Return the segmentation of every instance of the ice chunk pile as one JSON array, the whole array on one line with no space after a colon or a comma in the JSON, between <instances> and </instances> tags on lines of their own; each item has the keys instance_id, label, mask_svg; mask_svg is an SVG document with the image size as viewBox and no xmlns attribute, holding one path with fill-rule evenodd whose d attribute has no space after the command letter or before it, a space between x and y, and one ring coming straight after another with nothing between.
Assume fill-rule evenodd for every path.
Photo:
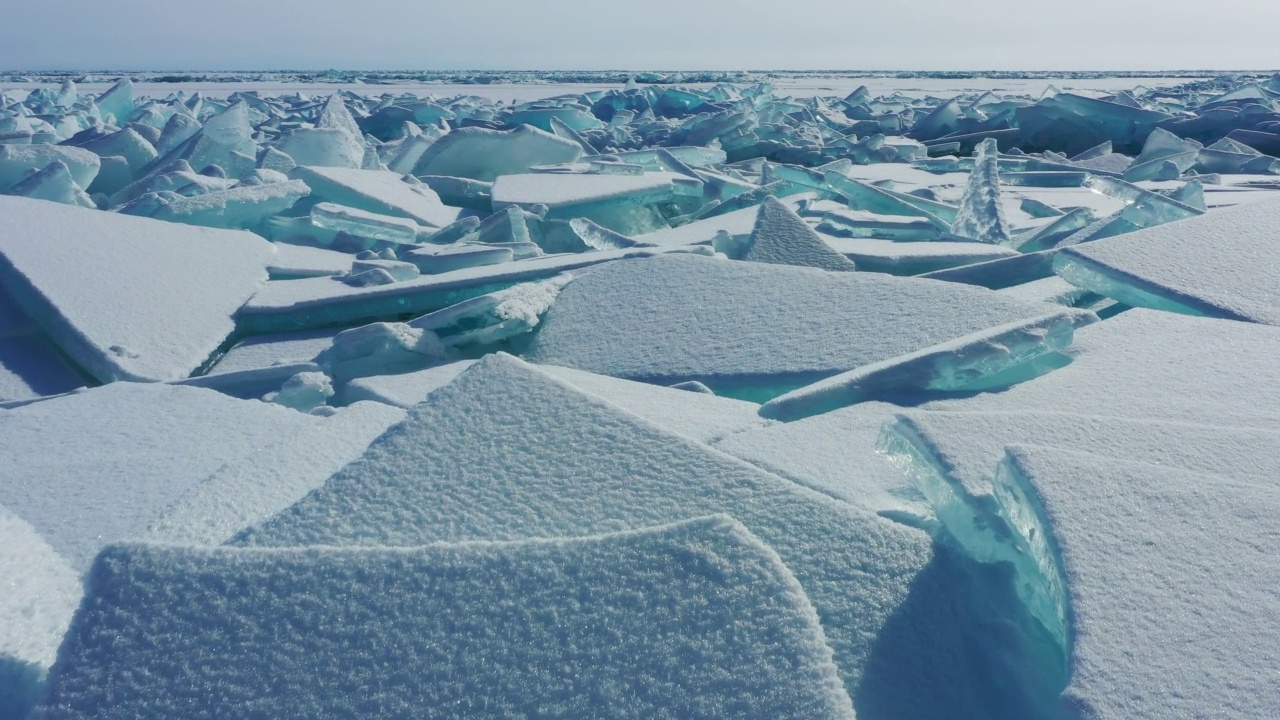
<instances>
[{"instance_id":1,"label":"ice chunk pile","mask_svg":"<svg viewBox=\"0 0 1280 720\"><path fill-rule=\"evenodd\" d=\"M1120 92L839 95L790 98L761 77L655 76L528 101L404 94L373 73L358 92L148 96L126 79L99 93L73 82L0 97L0 719L281 715L800 718L1011 720L1269 716L1277 705L1275 525L1280 348L1272 240L1280 223L1280 78L1224 77Z\"/></svg>"}]
</instances>

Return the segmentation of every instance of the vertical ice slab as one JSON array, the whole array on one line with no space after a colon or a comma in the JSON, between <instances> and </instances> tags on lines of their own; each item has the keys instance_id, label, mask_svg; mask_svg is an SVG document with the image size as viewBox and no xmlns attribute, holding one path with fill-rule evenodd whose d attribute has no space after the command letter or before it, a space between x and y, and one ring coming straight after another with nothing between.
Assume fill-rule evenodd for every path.
<instances>
[{"instance_id":1,"label":"vertical ice slab","mask_svg":"<svg viewBox=\"0 0 1280 720\"><path fill-rule=\"evenodd\" d=\"M213 230L99 212L36 200L0 197L0 214L7 220L0 232L0 279L17 302L76 363L99 380L171 380L185 378L201 366L235 328L234 313L265 283L274 248L269 242L248 233Z\"/></svg>"}]
</instances>

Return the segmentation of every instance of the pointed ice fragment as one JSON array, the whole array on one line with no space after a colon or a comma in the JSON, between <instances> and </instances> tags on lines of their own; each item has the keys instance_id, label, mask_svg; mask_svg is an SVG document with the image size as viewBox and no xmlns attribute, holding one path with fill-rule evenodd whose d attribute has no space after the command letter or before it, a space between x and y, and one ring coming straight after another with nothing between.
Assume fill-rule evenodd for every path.
<instances>
[{"instance_id":1,"label":"pointed ice fragment","mask_svg":"<svg viewBox=\"0 0 1280 720\"><path fill-rule=\"evenodd\" d=\"M1011 233L1001 201L997 161L998 151L994 138L982 142L976 151L974 168L969 177L957 216L951 227L951 232L957 236L980 242L1005 245L1012 244Z\"/></svg>"},{"instance_id":2,"label":"pointed ice fragment","mask_svg":"<svg viewBox=\"0 0 1280 720\"><path fill-rule=\"evenodd\" d=\"M756 222L746 248L740 259L751 262L814 267L832 271L856 271L856 265L844 256L830 247L816 231L785 204L773 197L767 197L759 209Z\"/></svg>"},{"instance_id":3,"label":"pointed ice fragment","mask_svg":"<svg viewBox=\"0 0 1280 720\"><path fill-rule=\"evenodd\" d=\"M65 164L76 184L82 188L87 188L93 181L99 171L101 163L97 155L87 150L71 147L47 145L24 145L0 144L0 191L10 188L27 177L31 172L40 170L55 162L61 162Z\"/></svg>"}]
</instances>

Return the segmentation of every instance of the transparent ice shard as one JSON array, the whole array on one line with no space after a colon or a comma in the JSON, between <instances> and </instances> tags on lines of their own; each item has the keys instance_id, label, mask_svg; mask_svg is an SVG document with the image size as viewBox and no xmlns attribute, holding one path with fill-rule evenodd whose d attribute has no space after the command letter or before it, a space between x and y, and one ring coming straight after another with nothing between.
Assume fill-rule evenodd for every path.
<instances>
[{"instance_id":1,"label":"transparent ice shard","mask_svg":"<svg viewBox=\"0 0 1280 720\"><path fill-rule=\"evenodd\" d=\"M310 188L301 181L294 180L281 183L237 187L190 197L162 199L151 212L143 213L122 209L129 214L145 214L150 217L192 225L217 228L247 229L260 227L268 218L288 209L310 193Z\"/></svg>"},{"instance_id":2,"label":"transparent ice shard","mask_svg":"<svg viewBox=\"0 0 1280 720\"><path fill-rule=\"evenodd\" d=\"M104 120L114 117L116 125L123 125L134 108L133 87L131 80L126 77L118 81L110 88L94 100Z\"/></svg>"},{"instance_id":3,"label":"transparent ice shard","mask_svg":"<svg viewBox=\"0 0 1280 720\"><path fill-rule=\"evenodd\" d=\"M979 145L975 159L975 166L969 177L959 209L950 229L951 233L959 237L981 242L1005 245L1012 244L1011 232L1001 201L997 160L998 151L995 140L989 138Z\"/></svg>"},{"instance_id":4,"label":"transparent ice shard","mask_svg":"<svg viewBox=\"0 0 1280 720\"><path fill-rule=\"evenodd\" d=\"M943 231L948 231L958 213L958 209L954 207L878 187L846 176L836 171L828 171L823 175L829 185L844 198L852 209L872 212L877 214L922 217Z\"/></svg>"},{"instance_id":5,"label":"transparent ice shard","mask_svg":"<svg viewBox=\"0 0 1280 720\"><path fill-rule=\"evenodd\" d=\"M1197 163L1203 145L1197 141L1181 138L1161 128L1156 128L1148 137L1144 144L1142 152L1124 172L1123 179L1129 182L1135 182L1145 180L1175 180Z\"/></svg>"},{"instance_id":6,"label":"transparent ice shard","mask_svg":"<svg viewBox=\"0 0 1280 720\"><path fill-rule=\"evenodd\" d=\"M415 171L418 175L437 175L461 177L490 182L502 175L526 173L533 166L577 161L582 156L582 147L577 143L526 125L509 131L501 131L482 128L458 128L436 141L423 155Z\"/></svg>"},{"instance_id":7,"label":"transparent ice shard","mask_svg":"<svg viewBox=\"0 0 1280 720\"><path fill-rule=\"evenodd\" d=\"M1004 258L1016 257L1018 253L1011 248L985 243L927 240L913 241L891 240L880 237L829 237L823 238L829 246L855 263L859 270L902 276L912 276Z\"/></svg>"},{"instance_id":8,"label":"transparent ice shard","mask_svg":"<svg viewBox=\"0 0 1280 720\"><path fill-rule=\"evenodd\" d=\"M66 164L58 160L35 172L22 181L3 192L8 195L48 201L88 208L96 208L95 203L75 182Z\"/></svg>"},{"instance_id":9,"label":"transparent ice shard","mask_svg":"<svg viewBox=\"0 0 1280 720\"><path fill-rule=\"evenodd\" d=\"M361 237L370 238L398 244L416 245L419 240L419 234L425 230L412 220L373 213L326 202L321 202L312 207L310 215L312 224L320 228L337 232L345 232Z\"/></svg>"},{"instance_id":10,"label":"transparent ice shard","mask_svg":"<svg viewBox=\"0 0 1280 720\"><path fill-rule=\"evenodd\" d=\"M547 207L545 218L551 220L583 217L625 235L638 235L668 226L657 206L677 199L677 188L671 173L647 173L642 175L538 174L504 175L495 180L492 191L492 201L495 208L517 206L527 210L539 205ZM697 191L701 194L701 182L695 180Z\"/></svg>"},{"instance_id":11,"label":"transparent ice shard","mask_svg":"<svg viewBox=\"0 0 1280 720\"><path fill-rule=\"evenodd\" d=\"M605 250L618 249L636 246L638 242L631 238L603 227L586 218L577 218L570 220L550 220L541 222L541 232L536 241L543 251L550 253L581 252L592 250Z\"/></svg>"},{"instance_id":12,"label":"transparent ice shard","mask_svg":"<svg viewBox=\"0 0 1280 720\"><path fill-rule=\"evenodd\" d=\"M435 333L446 347L457 349L473 355L502 348L511 340L534 330L558 296L562 288L572 280L571 274L564 274L544 281L518 284L510 288L471 299L412 320L407 325Z\"/></svg>"},{"instance_id":13,"label":"transparent ice shard","mask_svg":"<svg viewBox=\"0 0 1280 720\"><path fill-rule=\"evenodd\" d=\"M1019 251L1026 253L1037 252L1055 247L1059 243L1097 222L1099 220L1089 208L1081 207L1072 210L1026 235L1018 235L1015 239Z\"/></svg>"},{"instance_id":14,"label":"transparent ice shard","mask_svg":"<svg viewBox=\"0 0 1280 720\"><path fill-rule=\"evenodd\" d=\"M444 204L457 207L472 209L487 213L492 211L492 183L463 178L423 175L418 178L436 193Z\"/></svg>"},{"instance_id":15,"label":"transparent ice shard","mask_svg":"<svg viewBox=\"0 0 1280 720\"><path fill-rule=\"evenodd\" d=\"M344 383L353 378L418 370L450 359L450 352L433 332L401 323L374 323L341 332L333 339L331 347L318 354L315 360L333 380Z\"/></svg>"}]
</instances>

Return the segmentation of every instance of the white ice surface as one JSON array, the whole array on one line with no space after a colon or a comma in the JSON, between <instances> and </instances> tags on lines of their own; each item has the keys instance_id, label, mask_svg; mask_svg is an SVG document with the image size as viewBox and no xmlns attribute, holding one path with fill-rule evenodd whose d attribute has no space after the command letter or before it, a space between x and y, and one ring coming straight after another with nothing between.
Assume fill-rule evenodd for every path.
<instances>
[{"instance_id":1,"label":"white ice surface","mask_svg":"<svg viewBox=\"0 0 1280 720\"><path fill-rule=\"evenodd\" d=\"M745 431L724 438L713 443L714 448L743 459L768 471L868 510L879 513L908 513L918 516L928 516L929 512L919 492L912 488L901 472L876 453L876 444L883 424L892 420L899 407L888 403L869 402L817 416Z\"/></svg>"},{"instance_id":2,"label":"white ice surface","mask_svg":"<svg viewBox=\"0 0 1280 720\"><path fill-rule=\"evenodd\" d=\"M209 373L216 374L258 369L281 365L312 361L319 353L331 347L333 338L342 330L329 329L302 332L260 336L247 339L237 344L221 357Z\"/></svg>"},{"instance_id":3,"label":"white ice surface","mask_svg":"<svg viewBox=\"0 0 1280 720\"><path fill-rule=\"evenodd\" d=\"M1280 355L1280 329L1226 320L1191 317L1141 309L1127 311L1113 318L1079 329L1068 352L1070 363L1036 379L970 400L939 401L930 405L936 409L1030 410L1144 419L1158 419L1214 425L1234 425L1280 428L1280 409L1257 398L1280 396L1280 365L1273 360Z\"/></svg>"},{"instance_id":4,"label":"white ice surface","mask_svg":"<svg viewBox=\"0 0 1280 720\"><path fill-rule=\"evenodd\" d=\"M509 131L473 127L454 129L431 145L423 154L415 168L416 174L460 177L492 182L499 176L526 173L532 166L574 162L582 155L582 147L572 140L568 140L529 126L523 126Z\"/></svg>"},{"instance_id":5,"label":"white ice surface","mask_svg":"<svg viewBox=\"0 0 1280 720\"><path fill-rule=\"evenodd\" d=\"M1131 305L1167 307L1166 303L1184 306L1189 312L1280 325L1280 295L1274 270L1280 265L1280 244L1275 241L1276 228L1280 223L1280 199L1268 199L1065 249L1054 262L1058 272L1071 281ZM1082 275L1066 264L1077 264L1089 275ZM1135 294L1132 290L1157 296L1153 298Z\"/></svg>"},{"instance_id":6,"label":"white ice surface","mask_svg":"<svg viewBox=\"0 0 1280 720\"><path fill-rule=\"evenodd\" d=\"M444 205L435 192L425 185L411 185L403 180L401 176L389 171L303 166L291 170L290 177L305 181L312 191L313 196L326 201L371 212L407 218L430 227L444 227L458 219L458 209Z\"/></svg>"},{"instance_id":7,"label":"white ice surface","mask_svg":"<svg viewBox=\"0 0 1280 720\"><path fill-rule=\"evenodd\" d=\"M1051 306L1012 300L985 289L944 282L891 277L873 273L833 273L820 270L688 256L667 256L615 263L583 272L561 292L525 356L533 362L563 365L619 377L666 385L698 379L719 392L752 393L770 397L837 373L895 357L987 328L1049 314Z\"/></svg>"},{"instance_id":8,"label":"white ice surface","mask_svg":"<svg viewBox=\"0 0 1280 720\"><path fill-rule=\"evenodd\" d=\"M1280 580L1280 492L1275 483L1275 468L1261 476L1242 473L1238 463L1215 470L1189 472L1169 467L1164 462L1138 463L1117 457L1017 446L1010 448L1005 476L1034 497L1055 544L1068 592L1075 643L1070 662L1071 679L1061 702L1065 717L1095 720L1155 720L1159 718L1259 718L1271 716L1280 705L1280 632L1275 621L1280 605L1275 589Z\"/></svg>"},{"instance_id":9,"label":"white ice surface","mask_svg":"<svg viewBox=\"0 0 1280 720\"><path fill-rule=\"evenodd\" d=\"M589 203L621 200L671 192L672 186L672 174L652 172L639 175L606 175L600 174L552 173L502 175L493 180L492 201L495 209L510 205L528 206L543 204L554 209Z\"/></svg>"},{"instance_id":10,"label":"white ice surface","mask_svg":"<svg viewBox=\"0 0 1280 720\"><path fill-rule=\"evenodd\" d=\"M736 521L721 515L647 530L576 539L442 545L419 548L208 549L137 545L115 546L98 561L90 579L95 595L77 619L45 700L32 718L224 718L252 710L270 717L391 717L732 718L750 716L804 720L853 720L853 709L834 667L813 607L777 555ZM238 640L225 640L232 627Z\"/></svg>"},{"instance_id":11,"label":"white ice surface","mask_svg":"<svg viewBox=\"0 0 1280 720\"><path fill-rule=\"evenodd\" d=\"M473 360L462 360L407 373L378 375L353 379L345 387L340 397L343 402L354 402L364 400L378 402L401 408L410 408L422 401L432 392L448 384L462 372L473 364Z\"/></svg>"},{"instance_id":12,"label":"white ice surface","mask_svg":"<svg viewBox=\"0 0 1280 720\"><path fill-rule=\"evenodd\" d=\"M736 434L776 424L758 415L759 406L754 403L702 393L635 382L575 369L545 364L537 369L631 412L664 429L703 442L711 443Z\"/></svg>"},{"instance_id":13,"label":"white ice surface","mask_svg":"<svg viewBox=\"0 0 1280 720\"><path fill-rule=\"evenodd\" d=\"M276 256L268 268L272 276L283 275L296 278L308 277L336 276L350 272L353 256L349 254L320 248L278 242L274 244L277 250Z\"/></svg>"},{"instance_id":14,"label":"white ice surface","mask_svg":"<svg viewBox=\"0 0 1280 720\"><path fill-rule=\"evenodd\" d=\"M240 536L240 543L252 545L409 545L435 541L504 540L617 531L716 513L729 513L776 550L801 583L823 620L823 627L855 704L918 712L952 693L972 667L963 662L949 590L944 577L925 569L932 557L928 536L775 476L665 430L514 358L500 354L486 357L411 411L407 420L376 440L363 456L293 507ZM901 607L909 595L915 598L910 608Z\"/></svg>"},{"instance_id":15,"label":"white ice surface","mask_svg":"<svg viewBox=\"0 0 1280 720\"><path fill-rule=\"evenodd\" d=\"M234 329L233 315L265 282L275 247L250 233L197 228L26 199L0 197L0 216L6 219L0 233L0 280L28 314L39 323L72 359L100 380L171 380L186 377L203 363Z\"/></svg>"}]
</instances>

